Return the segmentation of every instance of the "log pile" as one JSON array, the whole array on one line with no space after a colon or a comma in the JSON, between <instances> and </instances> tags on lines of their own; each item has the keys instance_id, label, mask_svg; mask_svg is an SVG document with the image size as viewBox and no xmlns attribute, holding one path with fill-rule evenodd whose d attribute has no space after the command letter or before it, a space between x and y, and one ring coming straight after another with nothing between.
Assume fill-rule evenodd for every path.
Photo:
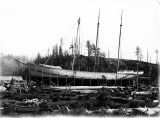
<instances>
[{"instance_id":1,"label":"log pile","mask_svg":"<svg viewBox=\"0 0 160 118\"><path fill-rule=\"evenodd\" d=\"M42 88L34 87L36 88L32 88L27 92L18 92L14 93L9 91L1 92L1 107L3 107L2 114L12 111L12 114L17 112L17 101L19 104L19 108L21 108L20 104L26 100L29 101L34 101L35 99L39 102L38 103L35 109L32 109L33 112L34 110L34 114L60 114L81 115L122 115L126 116L139 115L148 115L149 113L149 109L153 109L157 108L154 113L149 115L154 115L159 113L160 109L159 105L158 92L158 88L152 87L147 87L141 91L136 91L136 89L132 87L115 87L111 88L107 87L102 87L97 89L93 91L85 92L77 91L66 89L61 89L63 90L51 88ZM23 110L21 109L21 113L23 113ZM10 101L14 101L15 102L10 102Z\"/></svg>"}]
</instances>

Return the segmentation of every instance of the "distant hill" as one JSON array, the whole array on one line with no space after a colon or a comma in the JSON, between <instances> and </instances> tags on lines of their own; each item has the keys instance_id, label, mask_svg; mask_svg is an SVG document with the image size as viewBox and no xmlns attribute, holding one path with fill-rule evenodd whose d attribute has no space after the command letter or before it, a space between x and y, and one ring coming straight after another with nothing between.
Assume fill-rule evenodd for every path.
<instances>
[{"instance_id":1,"label":"distant hill","mask_svg":"<svg viewBox=\"0 0 160 118\"><path fill-rule=\"evenodd\" d=\"M137 71L137 63L138 65L138 70L140 71L144 71L144 76L148 76L150 72L151 76L158 76L159 69L157 64L149 63L143 61L131 60L124 59L120 59L119 70L130 70ZM48 56L39 58L38 61L36 58L34 62L37 63L48 64L49 65L60 66L64 69L71 69L71 65L73 58L73 56L69 55L61 55L63 56L59 56L51 57L53 56L47 57ZM116 72L117 68L117 59L115 58L111 58L99 57L97 60L96 71L99 72ZM94 72L95 57L93 56L87 57L89 56L80 55L80 56L76 58L75 68L76 70L87 71ZM46 61L47 60L48 60L47 63L45 63Z\"/></svg>"}]
</instances>

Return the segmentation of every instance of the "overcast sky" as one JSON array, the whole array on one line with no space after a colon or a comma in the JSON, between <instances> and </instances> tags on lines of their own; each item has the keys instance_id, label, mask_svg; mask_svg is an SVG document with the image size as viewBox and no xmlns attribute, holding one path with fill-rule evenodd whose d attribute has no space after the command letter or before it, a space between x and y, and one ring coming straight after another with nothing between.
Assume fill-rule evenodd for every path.
<instances>
[{"instance_id":1,"label":"overcast sky","mask_svg":"<svg viewBox=\"0 0 160 118\"><path fill-rule=\"evenodd\" d=\"M6 54L21 55L25 55L31 57L35 57L39 51L42 55L46 55L48 48L52 49L53 45L60 44L61 36L63 39L63 49L69 50L69 46L72 42L72 40L76 35L76 30L78 17L81 17L80 32L82 48L82 54L87 54L85 45L87 40L90 40L94 44L96 40L96 30L97 24L99 7L101 12L100 15L99 43L100 50L108 54L108 48L110 52L110 57L117 58L119 31L120 19L122 8L123 10L123 21L121 43L122 58L129 59L136 59L135 52L136 46L140 47L144 56L143 60L146 60L147 50L152 58L152 63L156 61L155 56L156 58L155 50L157 49L160 51L159 43L160 39L160 0L0 0L0 53Z\"/></svg>"}]
</instances>

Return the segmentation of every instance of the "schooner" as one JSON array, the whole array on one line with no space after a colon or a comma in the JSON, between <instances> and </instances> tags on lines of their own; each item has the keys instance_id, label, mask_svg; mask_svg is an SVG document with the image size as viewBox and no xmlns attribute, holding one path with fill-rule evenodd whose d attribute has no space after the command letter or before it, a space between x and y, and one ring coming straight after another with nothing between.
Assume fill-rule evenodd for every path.
<instances>
[{"instance_id":1,"label":"schooner","mask_svg":"<svg viewBox=\"0 0 160 118\"><path fill-rule=\"evenodd\" d=\"M119 67L119 59L120 39L121 36L120 36L119 37L118 57L118 59L117 69L116 73L110 72L91 72L75 70L74 65L76 58L78 38L78 34L80 22L80 18L78 18L77 35L75 41L76 39L74 46L74 55L72 65L72 70L64 69L63 69L59 66L52 66L44 64L39 64L25 63L17 60L18 63L23 65L24 69L24 74L22 75L23 79L25 79L28 81L32 80L33 81L40 84L43 82L46 84L53 84L56 86L71 86L69 85L76 86L92 86L107 85L109 84L112 85L116 83L114 82L118 83L118 81L128 81L132 79L134 80L136 78L137 74L137 72L131 71L124 71L122 72L118 71ZM94 70L96 70L97 52L97 48L99 29L99 27L100 11L98 17L97 29L96 42L95 61ZM121 34L122 18L122 14L121 16L120 33ZM142 72L138 72L139 75L141 75L144 73Z\"/></svg>"}]
</instances>

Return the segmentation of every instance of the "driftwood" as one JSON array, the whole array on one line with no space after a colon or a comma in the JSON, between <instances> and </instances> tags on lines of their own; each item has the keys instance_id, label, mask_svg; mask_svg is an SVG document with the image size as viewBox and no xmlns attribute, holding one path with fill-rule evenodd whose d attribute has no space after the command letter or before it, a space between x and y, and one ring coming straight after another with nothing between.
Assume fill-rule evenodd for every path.
<instances>
[{"instance_id":1,"label":"driftwood","mask_svg":"<svg viewBox=\"0 0 160 118\"><path fill-rule=\"evenodd\" d=\"M137 107L144 107L145 105L145 101L141 100L131 99L120 97L115 97L109 96L109 99L114 101L115 102L121 103L124 104L128 104L128 107L134 108Z\"/></svg>"}]
</instances>

